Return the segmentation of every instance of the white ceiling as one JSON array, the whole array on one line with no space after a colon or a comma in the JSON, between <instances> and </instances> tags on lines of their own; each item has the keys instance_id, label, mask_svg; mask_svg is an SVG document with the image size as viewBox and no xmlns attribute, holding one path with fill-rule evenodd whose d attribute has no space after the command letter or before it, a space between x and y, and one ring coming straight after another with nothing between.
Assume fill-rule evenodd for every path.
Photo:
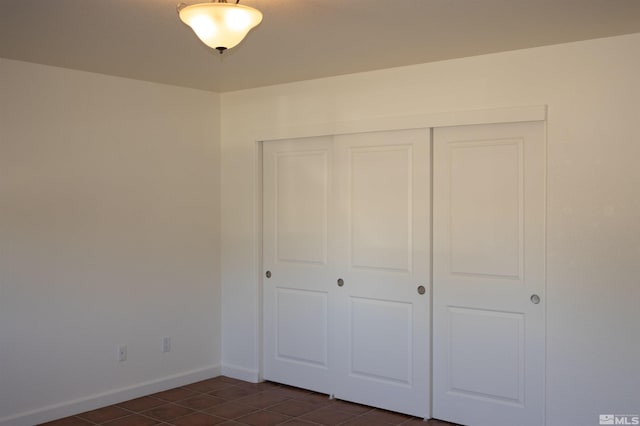
<instances>
[{"instance_id":1,"label":"white ceiling","mask_svg":"<svg viewBox=\"0 0 640 426\"><path fill-rule=\"evenodd\" d=\"M0 57L220 92L378 69L609 36L640 32L640 0L241 0L241 4L259 8L264 14L263 22L238 46L221 55L203 45L179 19L175 7L180 0L0 0ZM199 0L181 0L189 5Z\"/></svg>"}]
</instances>

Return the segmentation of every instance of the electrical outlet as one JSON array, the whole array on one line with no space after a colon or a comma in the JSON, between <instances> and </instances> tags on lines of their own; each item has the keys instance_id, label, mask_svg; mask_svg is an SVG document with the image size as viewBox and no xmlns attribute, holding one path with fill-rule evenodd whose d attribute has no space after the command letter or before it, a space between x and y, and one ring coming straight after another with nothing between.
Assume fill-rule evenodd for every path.
<instances>
[{"instance_id":1,"label":"electrical outlet","mask_svg":"<svg viewBox=\"0 0 640 426\"><path fill-rule=\"evenodd\" d=\"M118 345L118 361L121 362L126 361L127 357L127 345L123 344L124 345Z\"/></svg>"},{"instance_id":2,"label":"electrical outlet","mask_svg":"<svg viewBox=\"0 0 640 426\"><path fill-rule=\"evenodd\" d=\"M169 352L171 349L171 337L165 336L162 340L162 352Z\"/></svg>"}]
</instances>

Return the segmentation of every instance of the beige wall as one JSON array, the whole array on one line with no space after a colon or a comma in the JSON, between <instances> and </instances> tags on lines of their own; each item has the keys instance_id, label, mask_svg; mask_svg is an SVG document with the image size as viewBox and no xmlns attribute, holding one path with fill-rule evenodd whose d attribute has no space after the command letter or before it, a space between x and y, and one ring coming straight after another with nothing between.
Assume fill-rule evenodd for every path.
<instances>
[{"instance_id":1,"label":"beige wall","mask_svg":"<svg viewBox=\"0 0 640 426\"><path fill-rule=\"evenodd\" d=\"M31 424L217 374L220 360L219 219L219 98L217 94L0 59L0 424ZM117 344L128 344L128 361L119 364L116 355ZM161 337L172 337L172 352L161 354Z\"/></svg>"},{"instance_id":2,"label":"beige wall","mask_svg":"<svg viewBox=\"0 0 640 426\"><path fill-rule=\"evenodd\" d=\"M259 158L256 141L281 136L305 136L349 128L365 128L390 119L447 112L535 105L548 105L547 356L547 424L560 426L597 424L599 413L636 414L640 408L639 326L640 277L640 200L638 196L640 147L640 34L523 50L222 94L222 233L223 371L236 377L255 378L259 372L260 311L259 286Z\"/></svg>"}]
</instances>

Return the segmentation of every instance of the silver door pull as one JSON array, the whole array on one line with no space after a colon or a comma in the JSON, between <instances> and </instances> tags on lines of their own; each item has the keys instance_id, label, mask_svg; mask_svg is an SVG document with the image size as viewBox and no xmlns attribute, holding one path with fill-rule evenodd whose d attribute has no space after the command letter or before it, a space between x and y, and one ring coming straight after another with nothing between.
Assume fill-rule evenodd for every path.
<instances>
[{"instance_id":1,"label":"silver door pull","mask_svg":"<svg viewBox=\"0 0 640 426\"><path fill-rule=\"evenodd\" d=\"M271 278L272 274L271 275L271 271L267 270L265 274L266 278Z\"/></svg>"},{"instance_id":2,"label":"silver door pull","mask_svg":"<svg viewBox=\"0 0 640 426\"><path fill-rule=\"evenodd\" d=\"M340 278L337 280L337 284L340 288L341 287L344 285L344 280Z\"/></svg>"},{"instance_id":3,"label":"silver door pull","mask_svg":"<svg viewBox=\"0 0 640 426\"><path fill-rule=\"evenodd\" d=\"M531 295L530 299L533 304L539 304L540 302L540 297L536 294L532 294L534 295Z\"/></svg>"},{"instance_id":4,"label":"silver door pull","mask_svg":"<svg viewBox=\"0 0 640 426\"><path fill-rule=\"evenodd\" d=\"M425 287L421 285L417 287L417 291L419 295L424 295L426 291Z\"/></svg>"}]
</instances>

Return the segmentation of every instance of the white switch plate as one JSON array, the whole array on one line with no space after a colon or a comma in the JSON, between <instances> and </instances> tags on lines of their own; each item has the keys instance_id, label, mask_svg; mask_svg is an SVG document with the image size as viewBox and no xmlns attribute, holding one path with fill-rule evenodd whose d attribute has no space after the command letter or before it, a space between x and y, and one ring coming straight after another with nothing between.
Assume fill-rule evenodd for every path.
<instances>
[{"instance_id":1,"label":"white switch plate","mask_svg":"<svg viewBox=\"0 0 640 426\"><path fill-rule=\"evenodd\" d=\"M164 336L162 342L162 352L169 352L171 349L171 337L167 336Z\"/></svg>"},{"instance_id":2,"label":"white switch plate","mask_svg":"<svg viewBox=\"0 0 640 426\"><path fill-rule=\"evenodd\" d=\"M127 357L127 345L123 344L124 345L118 345L118 361L121 362L126 361Z\"/></svg>"}]
</instances>

